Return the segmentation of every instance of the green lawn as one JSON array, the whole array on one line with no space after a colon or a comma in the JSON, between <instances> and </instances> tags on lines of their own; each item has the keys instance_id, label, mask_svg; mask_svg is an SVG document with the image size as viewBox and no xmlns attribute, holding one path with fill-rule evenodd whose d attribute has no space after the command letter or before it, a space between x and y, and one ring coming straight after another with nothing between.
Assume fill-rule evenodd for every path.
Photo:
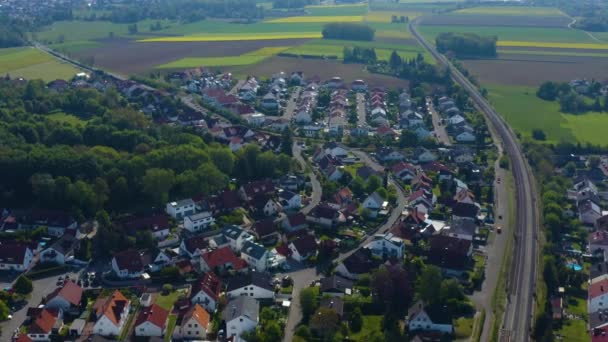
<instances>
[{"instance_id":1,"label":"green lawn","mask_svg":"<svg viewBox=\"0 0 608 342\"><path fill-rule=\"evenodd\" d=\"M566 307L567 312L578 315L582 316L586 316L588 314L587 307L587 302L585 298L579 298L572 296L567 296L567 309Z\"/></svg>"},{"instance_id":2,"label":"green lawn","mask_svg":"<svg viewBox=\"0 0 608 342\"><path fill-rule=\"evenodd\" d=\"M173 291L167 295L164 295L160 292L156 298L155 304L156 304L165 309L170 311L172 310L174 305L177 300L180 293L180 291L176 290L177 291Z\"/></svg>"},{"instance_id":3,"label":"green lawn","mask_svg":"<svg viewBox=\"0 0 608 342\"><path fill-rule=\"evenodd\" d=\"M503 27L455 25L420 25L420 32L428 39L433 41L437 35L443 32L453 32L462 33L469 32L486 35L496 35L499 40L508 41L554 42L575 43L599 43L590 37L583 31L564 28L509 27Z\"/></svg>"},{"instance_id":4,"label":"green lawn","mask_svg":"<svg viewBox=\"0 0 608 342\"><path fill-rule=\"evenodd\" d=\"M475 320L473 317L469 318L461 317L453 321L454 331L455 337L458 339L463 339L468 338L472 335L474 322Z\"/></svg>"},{"instance_id":5,"label":"green lawn","mask_svg":"<svg viewBox=\"0 0 608 342\"><path fill-rule=\"evenodd\" d=\"M169 316L164 341L167 342L171 341L171 338L176 325L177 315L173 315L173 314Z\"/></svg>"},{"instance_id":6,"label":"green lawn","mask_svg":"<svg viewBox=\"0 0 608 342\"><path fill-rule=\"evenodd\" d=\"M608 140L604 137L608 129L608 115L604 113L589 113L578 115L560 113L558 103L539 99L535 94L537 88L519 86L485 85L489 92L489 99L498 111L515 130L529 137L533 129L541 129L546 133L548 141L553 142L565 141L597 144L607 146Z\"/></svg>"},{"instance_id":7,"label":"green lawn","mask_svg":"<svg viewBox=\"0 0 608 342\"><path fill-rule=\"evenodd\" d=\"M80 71L69 64L58 61L50 55L33 48L26 47L22 48L18 48L0 49L0 75L10 74L11 77L22 77L26 79L41 79L47 82L57 79L64 79L69 80Z\"/></svg>"},{"instance_id":8,"label":"green lawn","mask_svg":"<svg viewBox=\"0 0 608 342\"><path fill-rule=\"evenodd\" d=\"M367 341L367 336L376 331L381 332L382 330L382 323L383 315L365 315L361 317L363 318L363 322L362 329L358 332L349 334L349 338L354 341L363 342Z\"/></svg>"},{"instance_id":9,"label":"green lawn","mask_svg":"<svg viewBox=\"0 0 608 342\"><path fill-rule=\"evenodd\" d=\"M254 64L268 58L268 56L243 55L239 56L215 57L192 57L184 58L168 63L157 66L157 68L164 69L191 68L203 66L207 67L226 66L234 66Z\"/></svg>"},{"instance_id":10,"label":"green lawn","mask_svg":"<svg viewBox=\"0 0 608 342\"><path fill-rule=\"evenodd\" d=\"M205 20L181 25L176 25L158 32L163 34L180 35L192 35L208 33L230 33L241 34L245 33L250 34L254 33L293 32L321 32L324 23L269 23L261 22L249 24L227 23L229 22L210 20Z\"/></svg>"},{"instance_id":11,"label":"green lawn","mask_svg":"<svg viewBox=\"0 0 608 342\"><path fill-rule=\"evenodd\" d=\"M563 341L574 342L586 342L590 341L590 337L587 331L587 323L582 320L565 320L562 327L554 332L555 335L561 335Z\"/></svg>"}]
</instances>

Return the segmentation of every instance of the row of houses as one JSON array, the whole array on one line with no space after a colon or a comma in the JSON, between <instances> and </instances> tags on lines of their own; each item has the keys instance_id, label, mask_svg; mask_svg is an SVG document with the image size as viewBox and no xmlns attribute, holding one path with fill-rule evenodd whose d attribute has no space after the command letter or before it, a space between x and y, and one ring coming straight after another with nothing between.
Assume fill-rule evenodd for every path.
<instances>
[{"instance_id":1,"label":"row of houses","mask_svg":"<svg viewBox=\"0 0 608 342\"><path fill-rule=\"evenodd\" d=\"M476 134L474 129L467 121L464 115L456 105L455 101L449 97L443 96L438 99L438 108L441 114L442 114L447 125L447 133L456 141L462 143L470 143L476 141Z\"/></svg>"}]
</instances>

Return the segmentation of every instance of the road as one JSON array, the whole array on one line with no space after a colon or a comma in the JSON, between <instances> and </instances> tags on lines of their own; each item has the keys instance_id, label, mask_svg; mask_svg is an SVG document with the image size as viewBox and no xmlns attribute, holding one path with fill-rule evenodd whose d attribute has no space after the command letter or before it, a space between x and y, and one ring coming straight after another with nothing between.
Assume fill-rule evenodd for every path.
<instances>
[{"instance_id":1,"label":"road","mask_svg":"<svg viewBox=\"0 0 608 342\"><path fill-rule=\"evenodd\" d=\"M310 285L313 280L319 279L316 269L312 267L307 267L287 274L293 279L293 289L290 309L284 331L283 342L291 342L293 339L295 329L302 319L302 315L299 296L300 295L300 291ZM277 274L278 277L281 277L285 274Z\"/></svg>"},{"instance_id":2,"label":"road","mask_svg":"<svg viewBox=\"0 0 608 342\"><path fill-rule=\"evenodd\" d=\"M287 103L283 114L283 118L287 119L290 123L292 122L294 118L294 114L297 108L297 103L300 96L301 91L301 87L297 86L299 87L295 87L292 93L290 98Z\"/></svg>"},{"instance_id":3,"label":"road","mask_svg":"<svg viewBox=\"0 0 608 342\"><path fill-rule=\"evenodd\" d=\"M506 153L510 158L516 194L515 222L511 222L515 227L515 237L512 273L508 278L509 300L504 319L504 329L509 341L528 341L534 315L534 299L539 247L537 238L539 226L538 204L536 203L534 179L520 146L514 133L493 108L479 92L477 88L470 82L442 55L418 33L416 26L425 17L418 17L409 23L409 28L413 36L424 48L430 52L437 61L450 69L452 78L467 91L491 125L495 141L501 141ZM492 269L488 271L498 272L500 269Z\"/></svg>"},{"instance_id":4,"label":"road","mask_svg":"<svg viewBox=\"0 0 608 342\"><path fill-rule=\"evenodd\" d=\"M308 214L312 209L320 203L322 192L322 188L320 183L315 173L311 170L308 174L310 178L312 189L311 199L309 203L302 210L303 214ZM302 150L298 143L299 142L294 142L292 149L293 156L302 167L305 170L309 165L304 159L302 155Z\"/></svg>"},{"instance_id":5,"label":"road","mask_svg":"<svg viewBox=\"0 0 608 342\"><path fill-rule=\"evenodd\" d=\"M235 83L234 87L227 93L233 95L237 95L237 94L239 90L246 82L246 80L238 80L236 84Z\"/></svg>"},{"instance_id":6,"label":"road","mask_svg":"<svg viewBox=\"0 0 608 342\"><path fill-rule=\"evenodd\" d=\"M435 136L438 142L446 146L452 146L451 142L447 133L445 125L441 125L441 118L440 116L434 107L433 103L430 97L426 98L427 109L431 116L434 129Z\"/></svg>"},{"instance_id":7,"label":"road","mask_svg":"<svg viewBox=\"0 0 608 342\"><path fill-rule=\"evenodd\" d=\"M366 111L365 94L363 93L357 93L356 96L356 107L358 119L358 125L365 126L366 124Z\"/></svg>"}]
</instances>

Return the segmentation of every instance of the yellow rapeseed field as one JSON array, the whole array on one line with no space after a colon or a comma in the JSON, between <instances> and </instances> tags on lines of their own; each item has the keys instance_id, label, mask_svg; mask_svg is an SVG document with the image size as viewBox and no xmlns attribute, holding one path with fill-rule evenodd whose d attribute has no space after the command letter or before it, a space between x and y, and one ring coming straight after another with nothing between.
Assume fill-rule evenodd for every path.
<instances>
[{"instance_id":1,"label":"yellow rapeseed field","mask_svg":"<svg viewBox=\"0 0 608 342\"><path fill-rule=\"evenodd\" d=\"M161 37L138 40L138 42L193 42L216 41L235 41L258 40L294 39L322 38L321 32L287 32L285 33L254 33L246 34L248 33L230 34L216 34L196 35L172 37Z\"/></svg>"},{"instance_id":2,"label":"yellow rapeseed field","mask_svg":"<svg viewBox=\"0 0 608 342\"><path fill-rule=\"evenodd\" d=\"M288 17L270 20L265 23L317 23L340 22L360 22L363 20L363 16L297 16L293 17Z\"/></svg>"},{"instance_id":3,"label":"yellow rapeseed field","mask_svg":"<svg viewBox=\"0 0 608 342\"><path fill-rule=\"evenodd\" d=\"M549 42L518 41L499 41L497 42L497 46L502 47L526 47L549 48L572 49L581 49L604 50L608 50L608 44L582 43L571 43Z\"/></svg>"}]
</instances>

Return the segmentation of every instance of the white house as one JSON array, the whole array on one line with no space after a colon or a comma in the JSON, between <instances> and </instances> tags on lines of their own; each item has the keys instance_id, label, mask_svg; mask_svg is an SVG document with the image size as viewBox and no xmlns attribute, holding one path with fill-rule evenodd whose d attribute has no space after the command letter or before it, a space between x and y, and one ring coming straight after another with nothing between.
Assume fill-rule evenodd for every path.
<instances>
[{"instance_id":1,"label":"white house","mask_svg":"<svg viewBox=\"0 0 608 342\"><path fill-rule=\"evenodd\" d=\"M60 265L65 264L67 258L73 256L75 250L80 246L80 241L72 234L64 234L62 237L40 253L40 258L41 262L48 263L54 263Z\"/></svg>"},{"instance_id":2,"label":"white house","mask_svg":"<svg viewBox=\"0 0 608 342\"><path fill-rule=\"evenodd\" d=\"M27 244L18 242L4 242L0 244L0 270L7 270L24 271L28 269L34 256L33 251Z\"/></svg>"},{"instance_id":3,"label":"white house","mask_svg":"<svg viewBox=\"0 0 608 342\"><path fill-rule=\"evenodd\" d=\"M590 284L588 288L588 312L590 313L606 309L608 306L608 279L603 279L603 280Z\"/></svg>"},{"instance_id":4,"label":"white house","mask_svg":"<svg viewBox=\"0 0 608 342\"><path fill-rule=\"evenodd\" d=\"M184 199L179 201L171 202L166 204L166 212L172 217L176 219L182 218L186 216L194 214L195 210L195 202L191 199Z\"/></svg>"},{"instance_id":5,"label":"white house","mask_svg":"<svg viewBox=\"0 0 608 342\"><path fill-rule=\"evenodd\" d=\"M408 311L408 316L406 320L409 328L409 332L420 331L430 331L450 334L453 332L453 328L450 317L447 314L443 308L427 308L422 301L417 301Z\"/></svg>"},{"instance_id":6,"label":"white house","mask_svg":"<svg viewBox=\"0 0 608 342\"><path fill-rule=\"evenodd\" d=\"M181 241L179 249L179 253L192 259L196 257L201 255L209 245L209 244L203 235L199 235L186 238ZM220 246L212 246L215 247L222 247Z\"/></svg>"},{"instance_id":7,"label":"white house","mask_svg":"<svg viewBox=\"0 0 608 342\"><path fill-rule=\"evenodd\" d=\"M184 217L184 228L192 233L200 232L204 230L208 227L215 222L215 220L210 212L206 211Z\"/></svg>"},{"instance_id":8,"label":"white house","mask_svg":"<svg viewBox=\"0 0 608 342\"><path fill-rule=\"evenodd\" d=\"M254 236L246 231L239 227L234 225L230 225L225 227L222 231L222 235L224 235L229 242L230 247L233 251L237 252L241 251L245 242L249 241L254 242Z\"/></svg>"},{"instance_id":9,"label":"white house","mask_svg":"<svg viewBox=\"0 0 608 342\"><path fill-rule=\"evenodd\" d=\"M95 303L94 308L97 320L93 328L93 333L103 336L119 336L127 320L131 302L119 291L117 289L111 296L103 300L99 300Z\"/></svg>"},{"instance_id":10,"label":"white house","mask_svg":"<svg viewBox=\"0 0 608 342\"><path fill-rule=\"evenodd\" d=\"M229 338L234 336L234 342L240 342L245 341L240 337L243 332L251 331L255 329L259 321L259 304L257 300L251 297L245 296L239 296L229 302L222 313L222 318L226 325L226 337Z\"/></svg>"},{"instance_id":11,"label":"white house","mask_svg":"<svg viewBox=\"0 0 608 342\"><path fill-rule=\"evenodd\" d=\"M579 216L579 220L585 225L594 226L596 222L602 215L602 211L598 204L591 200L587 200L578 203Z\"/></svg>"},{"instance_id":12,"label":"white house","mask_svg":"<svg viewBox=\"0 0 608 342\"><path fill-rule=\"evenodd\" d=\"M209 313L202 307L198 304L194 304L183 316L181 325L179 328L180 338L187 340L203 340L206 338L211 318Z\"/></svg>"},{"instance_id":13,"label":"white house","mask_svg":"<svg viewBox=\"0 0 608 342\"><path fill-rule=\"evenodd\" d=\"M226 291L228 298L233 298L241 296L248 296L257 299L271 299L275 297L275 293L272 284L272 278L267 274L253 271L248 274L242 275L228 279L227 284Z\"/></svg>"},{"instance_id":14,"label":"white house","mask_svg":"<svg viewBox=\"0 0 608 342\"><path fill-rule=\"evenodd\" d=\"M302 206L301 197L299 194L289 191L284 190L286 191L283 191L279 192L279 196L281 207L282 205L283 210L298 210Z\"/></svg>"},{"instance_id":15,"label":"white house","mask_svg":"<svg viewBox=\"0 0 608 342\"><path fill-rule=\"evenodd\" d=\"M151 272L157 272L161 270L163 268L172 264L173 262L173 258L169 255L167 251L160 250L157 254L151 264L147 265Z\"/></svg>"},{"instance_id":16,"label":"white house","mask_svg":"<svg viewBox=\"0 0 608 342\"><path fill-rule=\"evenodd\" d=\"M255 271L264 272L268 268L269 262L269 252L267 249L260 245L250 241L246 241L243 246L241 253L241 258L246 261L251 268L257 270Z\"/></svg>"},{"instance_id":17,"label":"white house","mask_svg":"<svg viewBox=\"0 0 608 342\"><path fill-rule=\"evenodd\" d=\"M363 207L373 212L376 212L383 208L387 206L389 204L376 192L374 192L365 199L362 204Z\"/></svg>"},{"instance_id":18,"label":"white house","mask_svg":"<svg viewBox=\"0 0 608 342\"><path fill-rule=\"evenodd\" d=\"M317 251L317 243L315 237L311 235L304 235L293 241L288 245L288 247L292 254L291 257L295 260L299 262L305 261L310 257L316 255Z\"/></svg>"},{"instance_id":19,"label":"white house","mask_svg":"<svg viewBox=\"0 0 608 342\"><path fill-rule=\"evenodd\" d=\"M127 250L115 254L111 262L112 269L117 276L122 279L135 279L141 277L145 270L145 265L143 264L141 255L138 251L132 250Z\"/></svg>"},{"instance_id":20,"label":"white house","mask_svg":"<svg viewBox=\"0 0 608 342\"><path fill-rule=\"evenodd\" d=\"M393 257L399 259L403 258L405 251L405 245L402 239L396 237L391 233L384 234L376 234L373 240L363 247L371 250L372 254L377 257Z\"/></svg>"},{"instance_id":21,"label":"white house","mask_svg":"<svg viewBox=\"0 0 608 342\"><path fill-rule=\"evenodd\" d=\"M134 331L136 336L157 337L163 337L166 331L167 320L169 315L169 311L155 304L147 307L143 307L140 311L134 325Z\"/></svg>"},{"instance_id":22,"label":"white house","mask_svg":"<svg viewBox=\"0 0 608 342\"><path fill-rule=\"evenodd\" d=\"M215 312L217 309L217 305L221 290L222 286L220 279L211 272L207 272L200 280L195 283L192 293L191 302L201 304L207 311L211 312Z\"/></svg>"}]
</instances>

